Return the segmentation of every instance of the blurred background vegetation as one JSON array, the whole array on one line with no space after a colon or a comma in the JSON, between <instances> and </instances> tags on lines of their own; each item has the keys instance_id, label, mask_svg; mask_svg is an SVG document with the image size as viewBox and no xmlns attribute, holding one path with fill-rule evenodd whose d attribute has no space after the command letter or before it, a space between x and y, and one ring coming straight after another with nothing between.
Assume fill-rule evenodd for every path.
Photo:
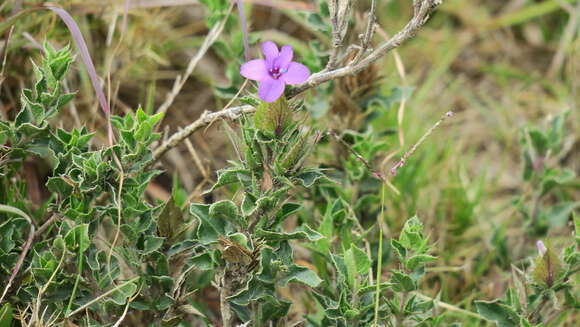
<instances>
[{"instance_id":1,"label":"blurred background vegetation","mask_svg":"<svg viewBox=\"0 0 580 327\"><path fill-rule=\"evenodd\" d=\"M448 110L456 113L430 137L392 181L400 193L388 192L385 219L388 237L397 233L407 218L417 213L434 243L439 261L428 269L425 293L473 311L472 300L501 298L511 281L511 266L528 266L526 258L535 253L535 240L548 238L557 249L568 243L571 235L569 216L579 208L580 182L574 176L561 183L562 187L544 196L537 196L538 184L524 178L525 130L536 127L544 131L555 116L568 111L561 143L544 164L574 175L580 171L579 113L577 107L580 100L580 0L446 0L431 20L414 39L365 72L367 76L347 83L359 83L363 92L376 92L372 121L350 113L339 94L326 101L322 89L306 95L314 126L367 131L365 124L373 125L372 142L382 145L369 155L374 165L388 171L401 155ZM122 29L124 0L83 1L74 0L53 2L69 11L81 28L113 109L118 115L143 105L145 112L154 113L164 101L176 77L182 73L208 33L207 7L194 0L131 0L126 31ZM224 107L243 81L238 74L243 48L239 21L235 10L223 34L197 67L164 118L162 132L169 135L197 118L205 110L215 111ZM151 199L166 200L175 184L190 201L211 201L201 195L214 179L216 171L235 155L221 124L216 124L191 136L188 141L168 153L163 160L164 173L147 189ZM265 1L246 1L254 57L261 39L294 46L299 56L313 69L319 65L321 49L328 40L312 13L320 10L316 1ZM31 81L32 61L40 57L39 45L46 40L58 48L70 43L69 33L57 16L47 11L34 14L19 21L6 44L6 34L0 44L8 56L0 74L0 116L12 118L19 105L20 90ZM78 90L77 100L62 112L56 124L71 128L83 124L100 135L97 139L106 143L106 124L84 68L78 59L67 82L69 90ZM400 29L410 17L410 0L380 1L378 23L383 27L376 37L377 43ZM44 185L50 168L40 161L29 161L23 173L29 185L29 206L40 206L49 195ZM7 17L23 8L42 5L42 0L5 0L0 3L0 17ZM574 326L580 316L573 312L560 320L560 326ZM316 156L320 163L332 167L331 152L323 150ZM357 16L361 22L369 1L358 1Z\"/></svg>"}]
</instances>

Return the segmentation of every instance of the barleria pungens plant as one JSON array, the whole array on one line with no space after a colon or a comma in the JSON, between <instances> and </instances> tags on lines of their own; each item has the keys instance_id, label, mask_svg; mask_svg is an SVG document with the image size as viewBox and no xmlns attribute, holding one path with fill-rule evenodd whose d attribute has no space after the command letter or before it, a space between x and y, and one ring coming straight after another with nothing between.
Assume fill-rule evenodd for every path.
<instances>
[{"instance_id":1,"label":"barleria pungens plant","mask_svg":"<svg viewBox=\"0 0 580 327\"><path fill-rule=\"evenodd\" d=\"M43 64L35 68L37 81L34 90L23 90L22 108L13 123L2 122L2 142L10 145L3 148L2 201L7 204L0 208L7 217L2 224L2 271L8 275L18 262L17 243L29 238L38 238L31 247L30 267L24 271L8 294L9 303L3 309L8 311L29 303L21 319L50 325L64 319L91 325L105 325L130 307L152 318L162 313L161 322L165 325L177 325L186 314L195 312L208 322L203 313L186 299L196 288L186 282L186 275L193 270L212 272L220 289L222 318L225 326L239 322L251 322L253 326L284 325L291 303L278 297L276 289L290 283L301 283L314 289L324 282L315 272L294 262L291 241L298 240L312 243L311 247L328 257L337 275L337 285L327 282L322 293L313 293L326 314L319 324L354 325L370 325L375 316L374 285L366 280L372 263L367 253L352 242L347 250L334 255L331 243L332 227L345 212L339 209L340 201L328 206L328 212L318 231L306 224L287 232L282 226L288 217L302 210L302 205L291 201L298 188L310 188L321 180L331 183L321 169L307 166L306 161L321 137L321 133L306 129L294 118L300 113L283 97L270 104L265 102L259 105L253 118L243 117L240 135L229 131L239 158L230 167L219 171L217 181L211 190L236 183L240 190L239 201L223 200L210 204L191 204L190 213L198 220L192 224L174 198L164 205L150 204L144 197L146 186L160 171L144 169L151 158L150 144L160 137L152 132L161 115L149 116L140 109L124 117L112 116L112 122L120 138L114 146L98 150L91 149L90 142L93 135L84 129L68 131L50 126L48 119L73 98L73 94L61 94L62 80L72 60L68 47L58 51L46 44ZM10 217L25 207L25 187L14 179L24 158L33 155L45 158L54 164L53 176L48 178L47 187L54 195L37 216L52 215L44 226L30 236L25 235L30 217ZM392 283L381 284L381 293L387 289L404 294L414 291L424 263L434 258L424 253L429 249L421 234L420 223L415 217L406 226L397 244L404 269L394 274ZM402 312L398 310L400 299L387 300L378 310L383 324L394 313L398 319L404 319L418 308L429 309L428 305L412 297ZM52 236L43 240L44 233Z\"/></svg>"},{"instance_id":2,"label":"barleria pungens plant","mask_svg":"<svg viewBox=\"0 0 580 327\"><path fill-rule=\"evenodd\" d=\"M34 85L22 91L19 112L0 119L0 277L4 284L0 298L0 326L264 326L354 327L373 326L460 326L443 308L464 315L476 325L488 320L500 326L549 326L565 308L579 309L573 279L579 268L578 221L575 217L576 241L559 255L551 244L538 243L539 257L524 270L513 265L515 287L509 289L504 300L474 302L479 314L440 301L423 294L422 285L431 264L437 261L436 241L417 215L390 231L385 225L385 192L395 189L382 168L372 169L390 144L383 139L390 131L374 131L369 118L410 97L412 88L393 88L390 98L378 94L377 60L416 34L442 0L414 0L411 20L388 41L372 46L378 1L370 0L367 19L361 24L353 19L353 0L316 1L320 12L301 14L294 17L328 38L327 44L312 40L309 53L270 41L260 43L264 59L249 59L248 43L255 44L258 37L232 31L236 17L232 16L233 2L243 6L243 1L202 0L208 11L208 37L155 115L139 108L122 116L112 115L105 108L110 143L102 145L87 127L67 129L56 121L61 109L75 99L75 93L65 93L65 77L75 58L67 45L58 51L46 41L41 62L33 63ZM237 157L217 172L215 182L205 193L204 203L192 203L175 179L169 200L151 199L146 191L163 172L155 164L164 154L199 129L225 117L240 123L222 122ZM212 47L227 63L225 70L230 86L215 88L218 96L235 100L249 83L257 91L240 99L242 105L200 115L199 119L165 139L157 131L164 115L202 55ZM543 167L543 160L560 147L564 115L556 117L549 132L529 131L524 132L527 182L543 186L534 203L570 180L570 173ZM28 200L29 187L23 174L26 161L43 160L51 167L45 185L49 197L40 206ZM323 102L331 105L329 131L319 131L308 115L323 116L316 107ZM551 216L542 212L528 220L532 231L540 235ZM443 118L411 149L391 171L394 175ZM317 100L296 98L305 91L334 80L318 90ZM29 11L24 11L0 23L0 33ZM64 19L78 44L84 43L70 18ZM569 216L577 202L553 209ZM523 214L528 216L527 197L517 203ZM223 30L230 30L230 43L218 39ZM89 74L96 90L100 91L93 68ZM330 143L330 153L316 153ZM62 17L68 15L64 10L52 8ZM246 26L245 16L240 11L241 26ZM80 54L87 65L85 45ZM292 307L303 306L300 316Z\"/></svg>"}]
</instances>

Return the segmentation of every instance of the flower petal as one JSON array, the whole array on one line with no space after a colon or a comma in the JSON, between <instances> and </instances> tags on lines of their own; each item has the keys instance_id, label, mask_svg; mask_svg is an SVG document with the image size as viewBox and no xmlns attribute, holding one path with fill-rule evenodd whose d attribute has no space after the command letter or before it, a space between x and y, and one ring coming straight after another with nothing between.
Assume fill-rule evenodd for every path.
<instances>
[{"instance_id":1,"label":"flower petal","mask_svg":"<svg viewBox=\"0 0 580 327\"><path fill-rule=\"evenodd\" d=\"M285 88L285 84L282 80L269 78L260 81L259 85L258 94L261 99L269 103L273 102L279 98L283 93Z\"/></svg>"},{"instance_id":2,"label":"flower petal","mask_svg":"<svg viewBox=\"0 0 580 327\"><path fill-rule=\"evenodd\" d=\"M242 65L240 70L240 74L246 78L253 80L260 81L270 77L269 76L268 71L266 66L267 64L265 60L259 59L255 59L257 60L252 60L247 62Z\"/></svg>"},{"instance_id":3,"label":"flower petal","mask_svg":"<svg viewBox=\"0 0 580 327\"><path fill-rule=\"evenodd\" d=\"M267 62L268 62L271 66L274 61L279 55L279 51L277 46L274 42L270 41L269 41L262 43L262 51L264 55Z\"/></svg>"},{"instance_id":4,"label":"flower petal","mask_svg":"<svg viewBox=\"0 0 580 327\"><path fill-rule=\"evenodd\" d=\"M308 79L310 75L310 71L305 65L295 62L291 62L288 66L287 71L282 74L281 78L285 83L293 85L300 84L304 82Z\"/></svg>"},{"instance_id":5,"label":"flower petal","mask_svg":"<svg viewBox=\"0 0 580 327\"><path fill-rule=\"evenodd\" d=\"M275 66L277 67L281 70L286 70L293 58L293 50L291 46L290 45L286 45L284 46L283 46L275 62Z\"/></svg>"}]
</instances>

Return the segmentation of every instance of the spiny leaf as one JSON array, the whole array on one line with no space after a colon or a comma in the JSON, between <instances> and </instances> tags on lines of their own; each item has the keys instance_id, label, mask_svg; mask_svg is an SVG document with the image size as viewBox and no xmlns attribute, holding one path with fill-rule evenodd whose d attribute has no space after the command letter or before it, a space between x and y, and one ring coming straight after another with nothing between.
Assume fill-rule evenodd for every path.
<instances>
[{"instance_id":1,"label":"spiny leaf","mask_svg":"<svg viewBox=\"0 0 580 327\"><path fill-rule=\"evenodd\" d=\"M233 201L227 200L223 200L212 204L209 209L209 214L211 218L215 217L219 218L224 219L233 223L244 229L247 228L247 223L243 217L239 215L239 211L238 208Z\"/></svg>"},{"instance_id":2,"label":"spiny leaf","mask_svg":"<svg viewBox=\"0 0 580 327\"><path fill-rule=\"evenodd\" d=\"M284 277L278 282L283 286L290 282L296 282L301 283L307 285L311 287L315 287L319 286L322 281L314 272L307 268L302 266L296 265L292 265L294 266L289 267L288 271Z\"/></svg>"},{"instance_id":3,"label":"spiny leaf","mask_svg":"<svg viewBox=\"0 0 580 327\"><path fill-rule=\"evenodd\" d=\"M499 327L515 327L519 325L520 318L515 311L508 306L502 303L498 299L493 301L475 301L476 308L481 315L488 320L493 321Z\"/></svg>"},{"instance_id":4,"label":"spiny leaf","mask_svg":"<svg viewBox=\"0 0 580 327\"><path fill-rule=\"evenodd\" d=\"M535 267L532 273L533 278L535 282L546 287L551 287L563 271L561 262L557 255L555 255L551 247L548 246L545 253L541 256L537 256L535 263Z\"/></svg>"},{"instance_id":5,"label":"spiny leaf","mask_svg":"<svg viewBox=\"0 0 580 327\"><path fill-rule=\"evenodd\" d=\"M160 236L165 237L169 239L173 239L178 233L184 220L183 213L181 209L177 206L173 198L167 200L162 211L157 220L157 226Z\"/></svg>"},{"instance_id":6,"label":"spiny leaf","mask_svg":"<svg viewBox=\"0 0 580 327\"><path fill-rule=\"evenodd\" d=\"M262 132L272 136L278 136L290 125L292 112L285 97L281 96L276 102L270 103L263 102L256 108L256 112L254 116L254 124Z\"/></svg>"},{"instance_id":7,"label":"spiny leaf","mask_svg":"<svg viewBox=\"0 0 580 327\"><path fill-rule=\"evenodd\" d=\"M292 232L288 233L284 232L266 231L268 230L258 229L256 231L256 236L263 238L268 241L276 241L289 240L293 239L302 240L317 241L325 237L311 228L307 225L303 225Z\"/></svg>"}]
</instances>

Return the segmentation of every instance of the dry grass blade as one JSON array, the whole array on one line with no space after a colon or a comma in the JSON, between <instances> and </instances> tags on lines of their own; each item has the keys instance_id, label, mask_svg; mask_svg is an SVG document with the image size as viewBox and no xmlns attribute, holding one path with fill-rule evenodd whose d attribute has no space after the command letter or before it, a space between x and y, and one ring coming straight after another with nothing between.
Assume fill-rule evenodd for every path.
<instances>
[{"instance_id":1,"label":"dry grass blade","mask_svg":"<svg viewBox=\"0 0 580 327\"><path fill-rule=\"evenodd\" d=\"M167 94L166 99L162 105L158 108L157 113L166 113L169 108L173 103L188 79L195 69L197 65L222 32L226 22L231 13L233 8L233 3L229 8L227 13L223 19L210 30L201 47L194 57L190 61L183 76L179 75L175 80L172 90Z\"/></svg>"}]
</instances>

